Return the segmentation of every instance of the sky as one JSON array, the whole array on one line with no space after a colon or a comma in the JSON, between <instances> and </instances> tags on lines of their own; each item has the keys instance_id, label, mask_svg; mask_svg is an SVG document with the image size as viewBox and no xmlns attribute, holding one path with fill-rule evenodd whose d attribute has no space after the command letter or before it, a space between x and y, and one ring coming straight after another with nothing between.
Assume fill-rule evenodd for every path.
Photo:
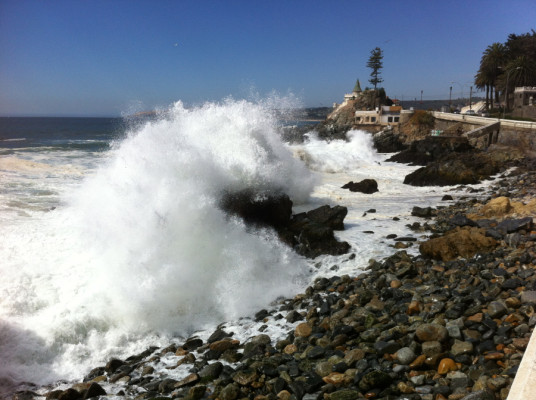
<instances>
[{"instance_id":1,"label":"sky","mask_svg":"<svg viewBox=\"0 0 536 400\"><path fill-rule=\"evenodd\" d=\"M0 116L118 116L134 112L166 107L179 100L189 107L230 97L237 99L265 98L274 94L298 98L301 106L324 107L342 101L344 94L351 92L357 78L363 88L370 86L370 70L366 66L371 50L380 46L384 55L381 76L388 96L404 100L422 99L448 99L452 85L452 98L468 97L483 51L494 42L505 42L510 33L523 34L536 28L536 2L532 0L391 1L351 0L308 1L294 0L180 0L0 0Z\"/></svg>"}]
</instances>

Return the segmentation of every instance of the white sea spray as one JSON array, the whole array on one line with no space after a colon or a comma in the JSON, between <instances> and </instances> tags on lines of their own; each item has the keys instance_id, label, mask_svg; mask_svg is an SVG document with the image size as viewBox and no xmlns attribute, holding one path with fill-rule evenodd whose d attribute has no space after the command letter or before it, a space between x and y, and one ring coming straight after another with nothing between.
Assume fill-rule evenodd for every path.
<instances>
[{"instance_id":1,"label":"white sea spray","mask_svg":"<svg viewBox=\"0 0 536 400\"><path fill-rule=\"evenodd\" d=\"M280 296L290 296L304 285L305 261L279 242L275 234L268 230L250 231L239 218L229 216L220 209L220 201L225 193L251 188L255 190L285 192L296 202L305 202L314 186L316 178L282 143L277 132L277 122L269 109L249 102L228 100L218 104L211 103L190 110L178 102L159 119L140 126L114 148L100 167L64 199L65 205L36 220L13 225L0 248L7 261L2 269L3 275L0 317L3 321L0 348L6 366L0 373L10 379L43 383L58 379L74 378L113 355L127 356L152 343L162 343L173 334L185 335L195 329L251 314Z\"/></svg>"}]
</instances>

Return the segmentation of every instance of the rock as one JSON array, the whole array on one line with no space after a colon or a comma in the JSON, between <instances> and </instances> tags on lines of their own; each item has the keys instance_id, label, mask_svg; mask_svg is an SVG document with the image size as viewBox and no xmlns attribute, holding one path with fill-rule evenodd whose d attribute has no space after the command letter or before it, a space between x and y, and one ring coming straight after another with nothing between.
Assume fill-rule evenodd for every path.
<instances>
[{"instance_id":1,"label":"rock","mask_svg":"<svg viewBox=\"0 0 536 400\"><path fill-rule=\"evenodd\" d=\"M361 349L355 348L357 349L352 349L348 351L347 352L344 357L344 361L347 365L351 367L358 361L364 358L365 356L365 352Z\"/></svg>"},{"instance_id":2,"label":"rock","mask_svg":"<svg viewBox=\"0 0 536 400\"><path fill-rule=\"evenodd\" d=\"M458 154L454 153L432 162L426 166L418 169L405 177L404 184L408 184L414 186L442 186L462 184L476 184L500 171L501 164L492 160L489 156L483 153L471 153Z\"/></svg>"},{"instance_id":3,"label":"rock","mask_svg":"<svg viewBox=\"0 0 536 400\"><path fill-rule=\"evenodd\" d=\"M58 397L58 400L73 400L82 399L82 396L77 390L70 388L61 393Z\"/></svg>"},{"instance_id":4,"label":"rock","mask_svg":"<svg viewBox=\"0 0 536 400\"><path fill-rule=\"evenodd\" d=\"M453 359L447 358L443 358L440 362L437 370L438 374L445 375L450 372L452 371L456 371L458 368L456 364Z\"/></svg>"},{"instance_id":5,"label":"rock","mask_svg":"<svg viewBox=\"0 0 536 400\"><path fill-rule=\"evenodd\" d=\"M289 224L292 212L292 202L286 194L266 192L256 192L248 189L238 192L225 194L221 202L221 206L223 210L231 214L240 216L246 223L255 225L268 226L276 228L281 228Z\"/></svg>"},{"instance_id":6,"label":"rock","mask_svg":"<svg viewBox=\"0 0 536 400\"><path fill-rule=\"evenodd\" d=\"M399 153L390 158L388 161L400 162L415 165L425 165L433 161L438 160L451 153L461 153L473 150L472 146L468 142L467 138L459 137L428 136L421 140L413 141L406 150Z\"/></svg>"},{"instance_id":7,"label":"rock","mask_svg":"<svg viewBox=\"0 0 536 400\"><path fill-rule=\"evenodd\" d=\"M455 343L451 346L450 353L455 357L459 355L466 354L471 354L473 351L473 344L470 342L464 342L459 340L455 340Z\"/></svg>"},{"instance_id":8,"label":"rock","mask_svg":"<svg viewBox=\"0 0 536 400\"><path fill-rule=\"evenodd\" d=\"M105 369L109 376L110 375L115 372L118 368L125 364L124 361L117 359L112 359L106 364Z\"/></svg>"},{"instance_id":9,"label":"rock","mask_svg":"<svg viewBox=\"0 0 536 400\"><path fill-rule=\"evenodd\" d=\"M471 226L475 227L479 225L474 221L470 219L465 215L461 214L456 214L456 215L449 220L449 221L452 225L459 226Z\"/></svg>"},{"instance_id":10,"label":"rock","mask_svg":"<svg viewBox=\"0 0 536 400\"><path fill-rule=\"evenodd\" d=\"M207 389L207 387L203 385L197 385L189 389L187 398L190 400L198 400L202 398L205 394Z\"/></svg>"},{"instance_id":11,"label":"rock","mask_svg":"<svg viewBox=\"0 0 536 400\"><path fill-rule=\"evenodd\" d=\"M175 389L176 388L179 388L195 383L199 381L199 377L196 373L192 373L183 379L174 384Z\"/></svg>"},{"instance_id":12,"label":"rock","mask_svg":"<svg viewBox=\"0 0 536 400\"><path fill-rule=\"evenodd\" d=\"M346 216L348 211L346 207L338 206L331 207L327 205L318 208L310 211L306 213L307 218L312 221L329 227L334 230L344 230L344 226L343 221Z\"/></svg>"},{"instance_id":13,"label":"rock","mask_svg":"<svg viewBox=\"0 0 536 400\"><path fill-rule=\"evenodd\" d=\"M346 379L346 375L342 373L334 372L333 372L322 378L325 383L332 384L336 386L338 386L344 383Z\"/></svg>"},{"instance_id":14,"label":"rock","mask_svg":"<svg viewBox=\"0 0 536 400\"><path fill-rule=\"evenodd\" d=\"M84 394L83 399L87 399L99 396L104 396L107 394L105 390L97 383L93 382L87 389Z\"/></svg>"},{"instance_id":15,"label":"rock","mask_svg":"<svg viewBox=\"0 0 536 400\"><path fill-rule=\"evenodd\" d=\"M253 369L248 368L248 369L241 370L234 374L233 379L235 382L242 386L247 386L253 383L257 378L258 377L256 371Z\"/></svg>"},{"instance_id":16,"label":"rock","mask_svg":"<svg viewBox=\"0 0 536 400\"><path fill-rule=\"evenodd\" d=\"M312 331L312 330L311 326L307 323L300 323L295 329L295 336L300 337L308 337L311 335Z\"/></svg>"},{"instance_id":17,"label":"rock","mask_svg":"<svg viewBox=\"0 0 536 400\"><path fill-rule=\"evenodd\" d=\"M386 387L390 384L392 380L391 376L387 373L383 371L379 370L374 370L362 376L364 377L359 381L359 388L366 391L375 388L381 388Z\"/></svg>"},{"instance_id":18,"label":"rock","mask_svg":"<svg viewBox=\"0 0 536 400\"><path fill-rule=\"evenodd\" d=\"M235 400L238 398L239 394L239 387L234 383L229 383L222 389L218 397L222 400Z\"/></svg>"},{"instance_id":19,"label":"rock","mask_svg":"<svg viewBox=\"0 0 536 400\"><path fill-rule=\"evenodd\" d=\"M347 189L353 192L359 192L367 194L371 194L377 192L378 192L378 186L377 182L373 179L365 179L355 183L352 181L341 187Z\"/></svg>"},{"instance_id":20,"label":"rock","mask_svg":"<svg viewBox=\"0 0 536 400\"><path fill-rule=\"evenodd\" d=\"M223 364L220 362L215 362L213 363L208 365L203 368L198 374L201 379L202 382L206 382L211 381L219 377L223 369Z\"/></svg>"},{"instance_id":21,"label":"rock","mask_svg":"<svg viewBox=\"0 0 536 400\"><path fill-rule=\"evenodd\" d=\"M424 256L436 259L440 259L446 261L452 260L459 256L469 258L480 252L487 252L496 247L497 241L490 237L486 237L486 233L483 228L469 227L457 228L448 232L443 237L434 238L422 243L419 247L420 252Z\"/></svg>"},{"instance_id":22,"label":"rock","mask_svg":"<svg viewBox=\"0 0 536 400\"><path fill-rule=\"evenodd\" d=\"M408 365L415 360L416 356L414 352L411 348L407 347L404 347L400 349L395 353L395 358L399 363L404 365Z\"/></svg>"},{"instance_id":23,"label":"rock","mask_svg":"<svg viewBox=\"0 0 536 400\"><path fill-rule=\"evenodd\" d=\"M431 323L429 324L423 324L418 327L415 332L416 336L421 342L432 341L436 341L440 342L445 341L448 337L448 331L444 326L436 324Z\"/></svg>"},{"instance_id":24,"label":"rock","mask_svg":"<svg viewBox=\"0 0 536 400\"><path fill-rule=\"evenodd\" d=\"M359 392L355 390L349 389L343 389L334 392L328 395L328 399L331 400L355 400L361 397Z\"/></svg>"},{"instance_id":25,"label":"rock","mask_svg":"<svg viewBox=\"0 0 536 400\"><path fill-rule=\"evenodd\" d=\"M432 357L437 355L441 353L442 349L441 343L438 341L426 341L421 344L423 354L424 354L428 357Z\"/></svg>"},{"instance_id":26,"label":"rock","mask_svg":"<svg viewBox=\"0 0 536 400\"><path fill-rule=\"evenodd\" d=\"M532 217L527 217L520 219L511 219L509 218L504 220L497 225L496 230L504 234L518 231L522 229L529 231L531 230L533 225L532 221Z\"/></svg>"},{"instance_id":27,"label":"rock","mask_svg":"<svg viewBox=\"0 0 536 400\"><path fill-rule=\"evenodd\" d=\"M430 207L426 207L422 208L417 206L414 206L410 215L425 218L430 218L432 215L432 208Z\"/></svg>"},{"instance_id":28,"label":"rock","mask_svg":"<svg viewBox=\"0 0 536 400\"><path fill-rule=\"evenodd\" d=\"M392 130L386 130L379 132L373 136L373 144L376 149L378 153L392 153L401 151L406 149L408 147L402 141L399 134L394 133Z\"/></svg>"},{"instance_id":29,"label":"rock","mask_svg":"<svg viewBox=\"0 0 536 400\"><path fill-rule=\"evenodd\" d=\"M499 318L507 314L508 310L506 306L503 302L499 301L492 301L488 306L488 311L487 309L488 314L492 319Z\"/></svg>"},{"instance_id":30,"label":"rock","mask_svg":"<svg viewBox=\"0 0 536 400\"><path fill-rule=\"evenodd\" d=\"M494 394L486 390L481 390L469 394L463 397L461 400L494 400L496 399Z\"/></svg>"},{"instance_id":31,"label":"rock","mask_svg":"<svg viewBox=\"0 0 536 400\"><path fill-rule=\"evenodd\" d=\"M527 290L529 291L524 291L521 293L521 297L520 299L522 304L529 303L536 303L536 290Z\"/></svg>"},{"instance_id":32,"label":"rock","mask_svg":"<svg viewBox=\"0 0 536 400\"><path fill-rule=\"evenodd\" d=\"M314 258L322 254L339 255L347 253L351 246L346 242L340 242L335 238L333 229L330 226L313 221L307 217L307 213L302 213L293 216L288 226L278 231L282 240L286 243L294 248L298 253L307 257Z\"/></svg>"}]
</instances>

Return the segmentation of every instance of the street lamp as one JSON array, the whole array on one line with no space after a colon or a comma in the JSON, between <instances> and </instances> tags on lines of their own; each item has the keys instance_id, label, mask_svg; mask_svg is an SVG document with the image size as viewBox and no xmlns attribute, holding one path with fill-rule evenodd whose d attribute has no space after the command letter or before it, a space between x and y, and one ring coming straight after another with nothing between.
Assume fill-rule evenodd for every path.
<instances>
[{"instance_id":1,"label":"street lamp","mask_svg":"<svg viewBox=\"0 0 536 400\"><path fill-rule=\"evenodd\" d=\"M503 111L503 120L505 117L505 112L508 105L508 84L510 72L513 70L518 70L522 67L515 67L517 68L507 70L507 75L505 91L505 105Z\"/></svg>"}]
</instances>

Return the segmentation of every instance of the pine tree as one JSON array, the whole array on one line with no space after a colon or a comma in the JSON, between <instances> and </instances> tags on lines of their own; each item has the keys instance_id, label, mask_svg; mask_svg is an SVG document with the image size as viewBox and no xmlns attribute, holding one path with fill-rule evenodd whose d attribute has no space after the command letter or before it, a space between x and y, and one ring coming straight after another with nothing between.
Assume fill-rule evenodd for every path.
<instances>
[{"instance_id":1,"label":"pine tree","mask_svg":"<svg viewBox=\"0 0 536 400\"><path fill-rule=\"evenodd\" d=\"M374 86L374 90L376 90L378 84L384 81L383 80L380 75L380 71L383 67L383 54L382 50L378 47L377 47L371 51L371 54L367 63L367 67L372 69L370 76L369 82Z\"/></svg>"}]
</instances>

